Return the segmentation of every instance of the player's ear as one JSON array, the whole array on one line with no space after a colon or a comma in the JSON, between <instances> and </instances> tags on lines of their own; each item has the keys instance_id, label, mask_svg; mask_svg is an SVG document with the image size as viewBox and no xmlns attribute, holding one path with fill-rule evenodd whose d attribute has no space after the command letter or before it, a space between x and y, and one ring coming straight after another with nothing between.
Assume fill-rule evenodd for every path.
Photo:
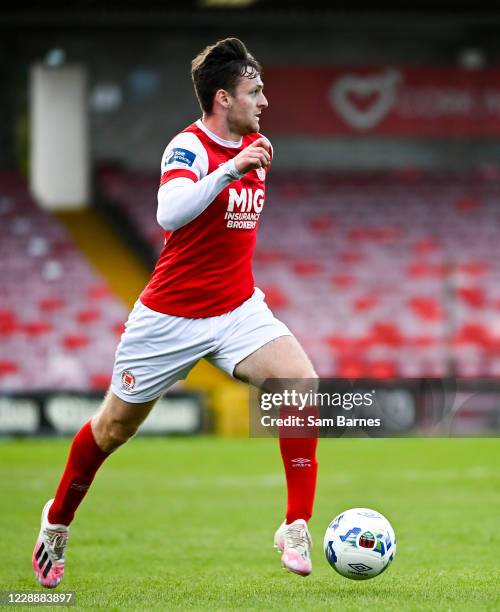
<instances>
[{"instance_id":1,"label":"player's ear","mask_svg":"<svg viewBox=\"0 0 500 612\"><path fill-rule=\"evenodd\" d=\"M218 102L224 109L229 109L232 104L232 98L228 91L223 89L220 89L215 92L214 101Z\"/></svg>"}]
</instances>

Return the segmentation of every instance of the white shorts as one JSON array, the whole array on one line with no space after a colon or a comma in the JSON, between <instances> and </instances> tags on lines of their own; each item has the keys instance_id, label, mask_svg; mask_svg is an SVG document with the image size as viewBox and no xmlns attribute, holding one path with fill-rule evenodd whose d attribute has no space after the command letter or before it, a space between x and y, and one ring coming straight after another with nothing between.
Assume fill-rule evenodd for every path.
<instances>
[{"instance_id":1,"label":"white shorts","mask_svg":"<svg viewBox=\"0 0 500 612\"><path fill-rule=\"evenodd\" d=\"M253 295L236 309L225 314L207 318L186 318L168 315L150 309L137 300L127 322L116 352L111 387L114 394L127 402L141 403L157 398L178 380L184 379L196 363L204 357L220 369L233 376L236 365L246 357L275 338L292 334L285 324L276 319L264 300L265 296L261 289L255 288Z\"/></svg>"}]
</instances>

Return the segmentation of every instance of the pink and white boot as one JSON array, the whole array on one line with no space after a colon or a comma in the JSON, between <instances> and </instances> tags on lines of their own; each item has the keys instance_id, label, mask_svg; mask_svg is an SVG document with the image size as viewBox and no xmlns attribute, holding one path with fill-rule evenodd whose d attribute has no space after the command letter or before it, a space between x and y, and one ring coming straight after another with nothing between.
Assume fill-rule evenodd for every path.
<instances>
[{"instance_id":1,"label":"pink and white boot","mask_svg":"<svg viewBox=\"0 0 500 612\"><path fill-rule=\"evenodd\" d=\"M312 569L312 564L310 550L312 547L312 541L305 519L298 519L287 525L285 521L275 533L274 541L274 545L282 554L281 560L283 567L289 571L305 577L311 573Z\"/></svg>"},{"instance_id":2,"label":"pink and white boot","mask_svg":"<svg viewBox=\"0 0 500 612\"><path fill-rule=\"evenodd\" d=\"M64 555L67 544L69 527L59 524L50 524L48 521L48 514L50 506L54 500L50 499L44 506L41 517L41 528L35 546L32 557L32 565L37 579L40 584L47 588L54 588L61 582L64 572Z\"/></svg>"}]
</instances>

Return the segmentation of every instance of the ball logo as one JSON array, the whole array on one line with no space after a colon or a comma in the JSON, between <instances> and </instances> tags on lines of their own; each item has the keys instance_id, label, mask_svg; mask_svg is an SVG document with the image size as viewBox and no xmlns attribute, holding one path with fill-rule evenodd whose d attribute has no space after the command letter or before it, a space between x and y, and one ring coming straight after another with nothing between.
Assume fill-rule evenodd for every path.
<instances>
[{"instance_id":1,"label":"ball logo","mask_svg":"<svg viewBox=\"0 0 500 612\"><path fill-rule=\"evenodd\" d=\"M361 563L350 563L347 565L357 572L362 573L373 569L373 568L365 564Z\"/></svg>"},{"instance_id":2,"label":"ball logo","mask_svg":"<svg viewBox=\"0 0 500 612\"><path fill-rule=\"evenodd\" d=\"M334 81L330 90L330 101L333 107L352 128L361 131L365 131L375 127L384 119L394 106L397 98L397 86L401 80L401 74L395 70L389 70L385 73L364 76L349 74L342 76Z\"/></svg>"},{"instance_id":3,"label":"ball logo","mask_svg":"<svg viewBox=\"0 0 500 612\"><path fill-rule=\"evenodd\" d=\"M375 548L376 542L375 536L370 532L368 531L363 533L362 533L359 538L358 545L362 548L372 549Z\"/></svg>"},{"instance_id":4,"label":"ball logo","mask_svg":"<svg viewBox=\"0 0 500 612\"><path fill-rule=\"evenodd\" d=\"M122 372L121 377L121 385L122 389L127 391L131 391L135 388L135 384L136 382L135 377L132 373L132 372L127 370Z\"/></svg>"}]
</instances>

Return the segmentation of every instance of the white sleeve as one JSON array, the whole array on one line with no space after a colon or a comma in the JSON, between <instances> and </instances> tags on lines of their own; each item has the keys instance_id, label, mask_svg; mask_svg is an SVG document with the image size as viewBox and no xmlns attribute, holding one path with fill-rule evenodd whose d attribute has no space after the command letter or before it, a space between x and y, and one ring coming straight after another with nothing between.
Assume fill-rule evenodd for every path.
<instances>
[{"instance_id":1,"label":"white sleeve","mask_svg":"<svg viewBox=\"0 0 500 612\"><path fill-rule=\"evenodd\" d=\"M187 224L201 214L213 201L220 192L228 185L243 176L236 168L232 159L223 164L213 172L207 175L197 182L185 177L174 178L167 183L160 187L158 194L158 202L157 219L159 224L167 231L174 231Z\"/></svg>"},{"instance_id":2,"label":"white sleeve","mask_svg":"<svg viewBox=\"0 0 500 612\"><path fill-rule=\"evenodd\" d=\"M182 132L172 139L164 151L161 162L161 168L162 184L164 183L170 171L185 171L187 175L192 172L198 181L207 174L208 168L208 156L206 151L202 144L195 134L188 132Z\"/></svg>"}]
</instances>

